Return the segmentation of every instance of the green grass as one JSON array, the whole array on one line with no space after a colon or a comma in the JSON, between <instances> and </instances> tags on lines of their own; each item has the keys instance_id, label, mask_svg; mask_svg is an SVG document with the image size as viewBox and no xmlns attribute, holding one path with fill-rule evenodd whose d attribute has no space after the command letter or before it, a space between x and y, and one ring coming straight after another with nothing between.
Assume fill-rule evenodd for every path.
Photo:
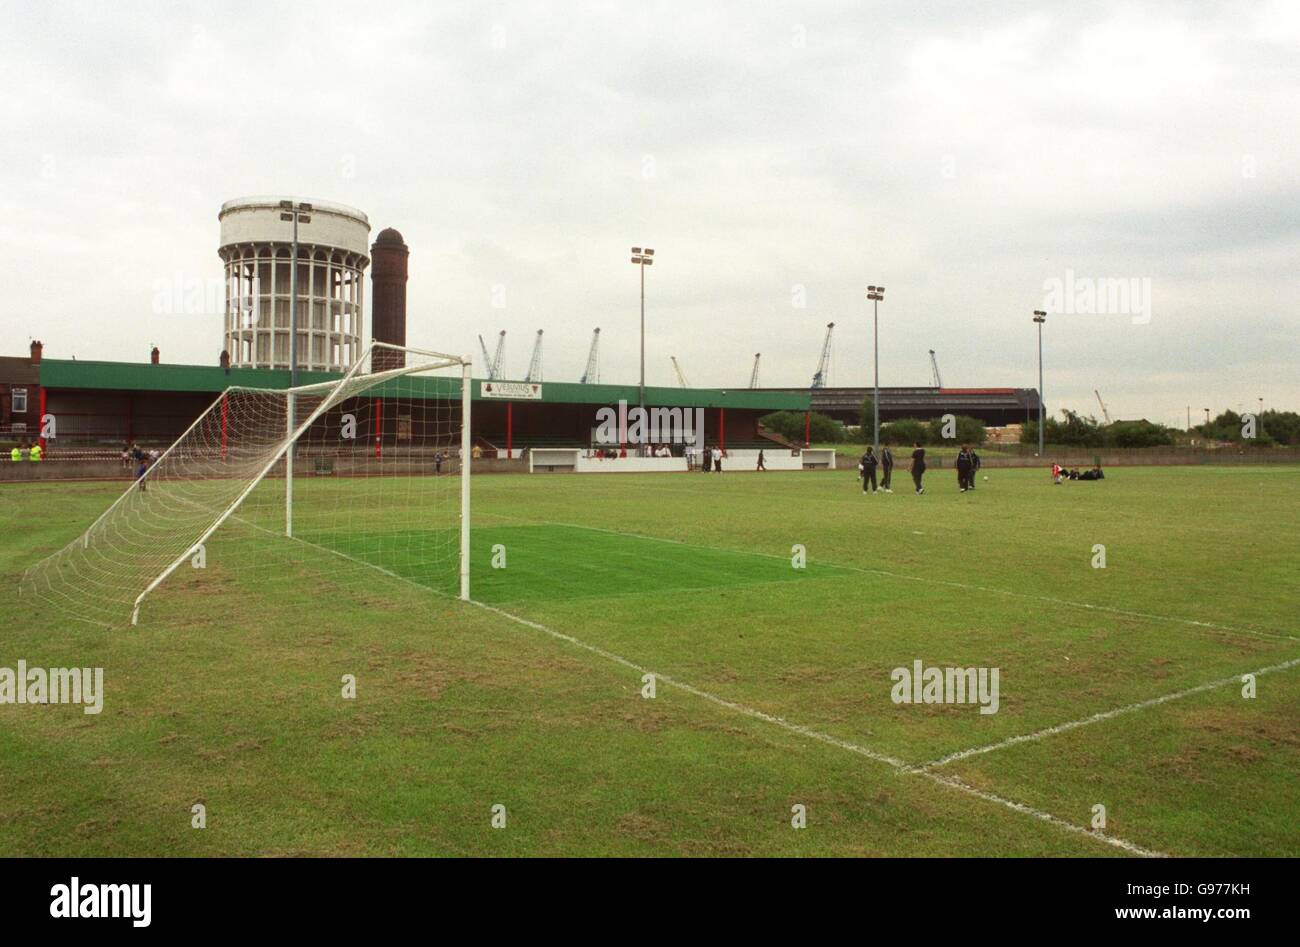
<instances>
[{"instance_id":1,"label":"green grass","mask_svg":"<svg viewBox=\"0 0 1300 947\"><path fill-rule=\"evenodd\" d=\"M456 602L446 561L453 527L375 505L383 481L315 482L310 494L323 510L364 507L363 526L330 533L303 508L303 529L332 552L239 528L210 544L207 570L184 570L147 601L138 629L90 626L14 593L23 568L75 537L118 493L114 485L44 483L0 486L0 581L6 581L0 666L103 666L107 691L102 715L72 707L0 705L0 855L466 854L553 855L1123 855L1121 849L737 710L740 706L913 765L1299 658L1295 468L1116 468L1105 482L1051 485L1042 470L994 470L974 494L958 494L951 471L933 471L923 498L907 492L863 497L852 473L476 477L473 593L496 611ZM1095 804L1107 806L1107 832L1151 851L1195 855L1300 855L1300 666L1260 676L1253 701L1234 683L938 767L976 789L1087 828ZM890 670L913 662L1000 668L1001 709L990 716L969 706L892 704ZM690 687L660 681L653 701L642 698L642 668ZM190 806L207 805L208 829L190 829ZM358 699L340 699L342 675L357 675ZM790 807L807 805L808 829L790 828ZM490 807L507 806L508 828L490 828ZM1093 544L1106 545L1107 568L1092 569ZM790 567L795 544L806 547L807 569ZM503 548L507 567L493 570L494 546Z\"/></svg>"}]
</instances>

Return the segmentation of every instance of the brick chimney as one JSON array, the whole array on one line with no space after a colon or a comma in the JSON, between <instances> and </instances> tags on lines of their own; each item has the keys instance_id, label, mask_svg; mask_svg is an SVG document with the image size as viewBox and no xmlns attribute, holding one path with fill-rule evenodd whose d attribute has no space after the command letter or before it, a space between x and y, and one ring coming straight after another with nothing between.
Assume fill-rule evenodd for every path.
<instances>
[{"instance_id":1,"label":"brick chimney","mask_svg":"<svg viewBox=\"0 0 1300 947\"><path fill-rule=\"evenodd\" d=\"M43 342L39 340L32 340L30 348L30 360L33 365L37 365L41 362L43 350Z\"/></svg>"},{"instance_id":2,"label":"brick chimney","mask_svg":"<svg viewBox=\"0 0 1300 947\"><path fill-rule=\"evenodd\" d=\"M160 364L160 351L158 347L154 346L151 351L150 362L155 365Z\"/></svg>"},{"instance_id":3,"label":"brick chimney","mask_svg":"<svg viewBox=\"0 0 1300 947\"><path fill-rule=\"evenodd\" d=\"M406 291L409 251L400 233L391 227L381 231L371 249L372 302L372 338L376 341L397 345L406 345ZM377 371L404 366L404 353L379 350L372 356L372 370Z\"/></svg>"}]
</instances>

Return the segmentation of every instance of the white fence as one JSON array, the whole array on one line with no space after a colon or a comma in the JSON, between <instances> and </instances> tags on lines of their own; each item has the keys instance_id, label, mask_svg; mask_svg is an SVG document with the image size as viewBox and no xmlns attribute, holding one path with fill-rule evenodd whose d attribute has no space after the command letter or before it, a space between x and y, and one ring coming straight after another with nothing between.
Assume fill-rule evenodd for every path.
<instances>
[{"instance_id":1,"label":"white fence","mask_svg":"<svg viewBox=\"0 0 1300 947\"><path fill-rule=\"evenodd\" d=\"M548 471L591 473L619 473L682 472L688 469L685 457L642 457L634 456L597 458L592 451L579 448L535 448L528 452L529 472ZM810 469L836 469L836 455L834 450L792 450L778 446L763 450L764 466L768 471L786 471ZM757 470L758 448L728 451L722 462L722 471L744 472Z\"/></svg>"}]
</instances>

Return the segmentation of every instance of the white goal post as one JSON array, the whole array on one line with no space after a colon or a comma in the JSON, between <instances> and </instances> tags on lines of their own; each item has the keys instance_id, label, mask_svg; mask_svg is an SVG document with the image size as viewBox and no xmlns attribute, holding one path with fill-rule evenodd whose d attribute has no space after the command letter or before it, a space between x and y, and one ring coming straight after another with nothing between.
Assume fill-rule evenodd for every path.
<instances>
[{"instance_id":1,"label":"white goal post","mask_svg":"<svg viewBox=\"0 0 1300 947\"><path fill-rule=\"evenodd\" d=\"M76 617L104 624L139 623L141 604L189 560L198 569L207 568L207 545L238 534L245 544L224 552L218 563L223 576L261 567L258 582L291 571L301 585L312 581L313 556L301 546L315 546L333 566L313 566L338 581L346 581L339 559L468 600L470 595L471 359L421 349L374 342L340 379L283 389L229 386L157 460L136 459L144 472L79 538L24 572L20 589Z\"/></svg>"}]
</instances>

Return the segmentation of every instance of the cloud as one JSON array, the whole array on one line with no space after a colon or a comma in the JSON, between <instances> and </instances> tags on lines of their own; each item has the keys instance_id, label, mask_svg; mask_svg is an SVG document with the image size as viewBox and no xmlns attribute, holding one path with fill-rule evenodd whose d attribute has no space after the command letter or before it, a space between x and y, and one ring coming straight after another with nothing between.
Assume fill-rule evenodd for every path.
<instances>
[{"instance_id":1,"label":"cloud","mask_svg":"<svg viewBox=\"0 0 1300 947\"><path fill-rule=\"evenodd\" d=\"M10 132L0 144L0 273L7 285L0 349L21 353L29 336L44 338L49 354L142 360L155 342L169 361L214 362L221 345L219 316L153 314L150 303L158 280L219 277L216 210L230 197L271 192L347 203L402 231L411 247L411 342L477 354L477 336L508 329L510 368L522 375L533 333L546 329L546 378L578 378L593 327L602 326L602 377L637 377L638 275L627 259L630 245L655 246L658 262L647 275L648 379L673 385L669 355L678 355L694 385L746 384L754 352L762 351L764 384L807 384L828 322L837 322L834 383L866 382L870 375L871 330L865 285L889 287L881 312L882 384L926 384L932 347L951 385L1035 385L1037 364L1029 312L1041 305L1045 281L1065 273L1152 279L1156 304L1150 326L1118 318L1050 321L1048 391L1053 404L1091 410L1095 386L1126 414L1173 422L1189 401L1297 403L1296 229L1300 200L1296 59L1300 19L1291 3L1244 8L1194 4L1041 4L1032 13L897 3L860 9L835 4L707 5L597 3L560 12L551 4L382 5L366 10L322 3L305 12L249 3L134 6L132 17L91 3L12 6L0 45L0 120Z\"/></svg>"}]
</instances>

